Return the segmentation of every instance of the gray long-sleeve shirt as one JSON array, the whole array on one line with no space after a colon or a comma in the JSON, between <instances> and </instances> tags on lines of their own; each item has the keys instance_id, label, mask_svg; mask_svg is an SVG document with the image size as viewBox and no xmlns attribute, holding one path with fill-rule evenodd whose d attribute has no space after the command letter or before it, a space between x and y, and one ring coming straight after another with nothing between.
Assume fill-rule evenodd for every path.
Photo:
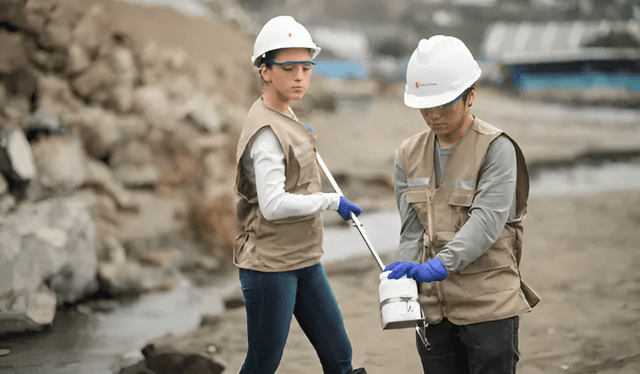
<instances>
[{"instance_id":1,"label":"gray long-sleeve shirt","mask_svg":"<svg viewBox=\"0 0 640 374\"><path fill-rule=\"evenodd\" d=\"M489 145L485 159L481 168L469 219L456 235L442 250L437 256L441 259L448 271L459 271L483 254L498 238L506 222L516 220L516 188L517 162L515 148L507 137L498 137ZM406 173L396 151L394 176L396 200L401 219L401 228L399 250L399 261L421 262L424 228L412 206L406 201L407 185ZM436 182L439 183L441 175L452 149L441 149L436 141L435 165L436 169Z\"/></svg>"}]
</instances>

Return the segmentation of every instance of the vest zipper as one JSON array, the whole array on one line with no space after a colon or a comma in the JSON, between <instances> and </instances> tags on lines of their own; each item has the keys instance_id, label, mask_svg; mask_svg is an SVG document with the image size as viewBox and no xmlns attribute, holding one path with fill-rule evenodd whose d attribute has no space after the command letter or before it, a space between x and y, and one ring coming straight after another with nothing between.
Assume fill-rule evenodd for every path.
<instances>
[{"instance_id":1,"label":"vest zipper","mask_svg":"<svg viewBox=\"0 0 640 374\"><path fill-rule=\"evenodd\" d=\"M434 211L433 212L434 207L432 202L433 200L433 194L431 190L428 190L427 199L427 211L429 242L429 250L431 258L435 258L435 253L434 246L435 242ZM438 298L442 316L446 316L445 312L444 307L445 300L441 282L437 282L435 286ZM423 256L423 263L426 262L426 250Z\"/></svg>"}]
</instances>

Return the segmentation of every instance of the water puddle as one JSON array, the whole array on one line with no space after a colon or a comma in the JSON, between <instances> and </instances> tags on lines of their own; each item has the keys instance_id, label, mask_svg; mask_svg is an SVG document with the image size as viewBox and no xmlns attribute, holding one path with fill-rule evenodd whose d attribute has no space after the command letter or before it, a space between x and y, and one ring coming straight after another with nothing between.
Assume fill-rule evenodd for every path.
<instances>
[{"instance_id":1,"label":"water puddle","mask_svg":"<svg viewBox=\"0 0 640 374\"><path fill-rule=\"evenodd\" d=\"M0 347L10 348L10 355L0 358L0 373L4 373L3 368L12 367L20 374L43 373L52 374L75 373L108 374L116 373L123 362L128 366L142 359L140 349L152 339L166 334L181 335L197 329L203 315L212 315L221 313L224 309L223 297L236 289L238 279L228 276L220 286L203 288L193 286L186 278L176 283L171 291L146 294L132 300L101 303L109 310L92 312L88 311L89 307L83 304L74 309L57 312L53 326L47 331L8 339L0 343Z\"/></svg>"},{"instance_id":2,"label":"water puddle","mask_svg":"<svg viewBox=\"0 0 640 374\"><path fill-rule=\"evenodd\" d=\"M640 156L628 160L618 161L583 162L573 165L567 165L555 167L543 168L531 174L530 196L538 196L587 194L607 191L636 190L640 188Z\"/></svg>"}]
</instances>

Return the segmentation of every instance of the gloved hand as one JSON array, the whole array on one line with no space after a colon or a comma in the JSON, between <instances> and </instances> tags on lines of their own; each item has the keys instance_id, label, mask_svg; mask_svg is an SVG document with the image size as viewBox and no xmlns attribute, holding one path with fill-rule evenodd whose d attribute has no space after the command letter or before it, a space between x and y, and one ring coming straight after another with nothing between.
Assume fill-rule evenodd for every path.
<instances>
[{"instance_id":1,"label":"gloved hand","mask_svg":"<svg viewBox=\"0 0 640 374\"><path fill-rule=\"evenodd\" d=\"M398 279L405 275L408 277L420 282L430 282L442 280L448 275L446 268L440 259L436 257L427 261L423 264L401 261L395 262L385 267L384 271L392 271L387 277L389 279Z\"/></svg>"},{"instance_id":2,"label":"gloved hand","mask_svg":"<svg viewBox=\"0 0 640 374\"><path fill-rule=\"evenodd\" d=\"M338 209L338 212L343 219L347 220L351 219L351 214L349 213L353 212L357 217L361 212L361 209L357 206L349 201L343 196L340 196L340 201Z\"/></svg>"}]
</instances>

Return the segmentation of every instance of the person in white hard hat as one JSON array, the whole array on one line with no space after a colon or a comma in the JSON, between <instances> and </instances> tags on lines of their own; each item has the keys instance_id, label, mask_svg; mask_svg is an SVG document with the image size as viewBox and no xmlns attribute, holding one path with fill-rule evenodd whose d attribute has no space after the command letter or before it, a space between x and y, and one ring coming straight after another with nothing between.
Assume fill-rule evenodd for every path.
<instances>
[{"instance_id":1,"label":"person in white hard hat","mask_svg":"<svg viewBox=\"0 0 640 374\"><path fill-rule=\"evenodd\" d=\"M252 62L259 70L263 85L263 94L251 107L239 139L237 151L238 168L235 188L237 196L237 215L241 230L234 248L234 263L240 268L239 275L246 306L248 339L248 351L240 374L274 373L279 365L287 339L293 315L317 352L324 373L367 373L362 368L354 370L352 366L352 347L346 332L341 313L321 263L323 229L321 211L336 210L344 220L349 220L352 214L359 215L361 210L341 195L334 193L321 193L320 169L316 160L315 137L310 127L300 122L290 107L291 101L302 98L308 86L314 59L320 51L303 25L288 16L278 16L267 22L256 37Z\"/></svg>"},{"instance_id":2,"label":"person in white hard hat","mask_svg":"<svg viewBox=\"0 0 640 374\"><path fill-rule=\"evenodd\" d=\"M404 100L407 106L418 109L429 129L403 141L396 153L394 174L396 198L401 220L399 260L385 267L391 280L406 276L416 279L419 285L419 300L427 322L419 331L416 338L418 351L425 373L470 374L514 373L519 359L518 340L519 315L530 311L539 301L538 295L521 281L519 266L522 250L522 221L526 212L529 184L526 163L519 146L505 133L475 117L469 112L477 94L476 82L481 74L481 70L464 43L455 37L438 35L420 41L408 62Z\"/></svg>"}]
</instances>

